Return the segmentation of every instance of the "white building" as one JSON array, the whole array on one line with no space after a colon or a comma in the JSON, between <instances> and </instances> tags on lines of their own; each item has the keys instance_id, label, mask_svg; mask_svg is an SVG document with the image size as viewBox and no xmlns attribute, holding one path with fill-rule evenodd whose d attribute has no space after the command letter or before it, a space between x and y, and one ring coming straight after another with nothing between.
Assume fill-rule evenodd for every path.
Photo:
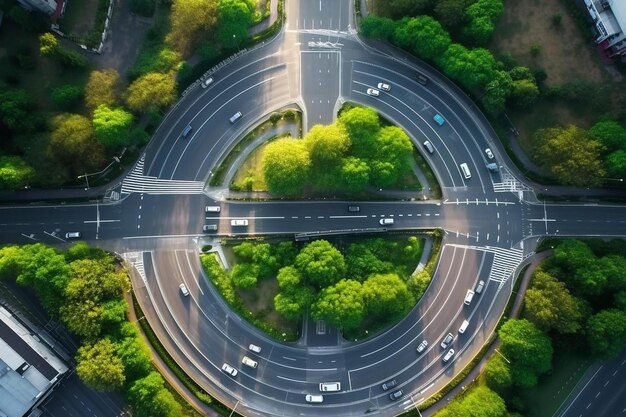
<instances>
[{"instance_id":1,"label":"white building","mask_svg":"<svg viewBox=\"0 0 626 417\"><path fill-rule=\"evenodd\" d=\"M28 328L7 310L0 306L0 416L13 417L19 417L37 414L36 407L52 392L52 388L58 383L62 375L68 371L68 367L52 351L42 340L43 339Z\"/></svg>"},{"instance_id":2,"label":"white building","mask_svg":"<svg viewBox=\"0 0 626 417\"><path fill-rule=\"evenodd\" d=\"M53 0L17 0L25 9L30 10L34 10L39 11L48 15L52 15L56 12L57 8L57 1Z\"/></svg>"},{"instance_id":3,"label":"white building","mask_svg":"<svg viewBox=\"0 0 626 417\"><path fill-rule=\"evenodd\" d=\"M596 41L606 52L609 57L626 56L626 0L584 0L590 15L595 24L595 28L598 33Z\"/></svg>"}]
</instances>

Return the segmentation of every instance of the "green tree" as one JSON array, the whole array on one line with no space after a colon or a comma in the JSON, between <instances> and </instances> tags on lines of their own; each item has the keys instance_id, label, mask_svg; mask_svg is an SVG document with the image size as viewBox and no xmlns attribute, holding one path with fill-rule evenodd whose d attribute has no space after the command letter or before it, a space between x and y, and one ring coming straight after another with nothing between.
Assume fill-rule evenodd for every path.
<instances>
[{"instance_id":1,"label":"green tree","mask_svg":"<svg viewBox=\"0 0 626 417\"><path fill-rule=\"evenodd\" d=\"M122 388L125 381L124 368L121 360L115 351L115 347L111 341L107 339L102 339L91 345L87 345L83 346L78 349L76 371L80 378L87 386L100 391L112 391Z\"/></svg>"},{"instance_id":2,"label":"green tree","mask_svg":"<svg viewBox=\"0 0 626 417\"><path fill-rule=\"evenodd\" d=\"M322 172L325 170L338 166L350 146L350 141L346 132L342 125L334 123L326 126L320 125L315 125L307 134L304 141L308 151L311 162L311 170Z\"/></svg>"},{"instance_id":3,"label":"green tree","mask_svg":"<svg viewBox=\"0 0 626 417\"><path fill-rule=\"evenodd\" d=\"M315 292L311 287L305 286L293 288L282 290L274 297L274 306L277 312L286 319L294 321L301 319L315 298Z\"/></svg>"},{"instance_id":4,"label":"green tree","mask_svg":"<svg viewBox=\"0 0 626 417\"><path fill-rule=\"evenodd\" d=\"M481 101L487 110L488 111L493 114L497 114L504 109L505 104L507 97L511 94L512 81L511 76L505 71L496 71L493 79L486 84L484 95L481 97Z\"/></svg>"},{"instance_id":5,"label":"green tree","mask_svg":"<svg viewBox=\"0 0 626 417\"><path fill-rule=\"evenodd\" d=\"M234 266L231 272L231 278L234 285L241 288L248 289L252 288L256 286L259 272L259 269L257 265L245 263L239 263Z\"/></svg>"},{"instance_id":6,"label":"green tree","mask_svg":"<svg viewBox=\"0 0 626 417\"><path fill-rule=\"evenodd\" d=\"M534 104L540 93L539 89L534 80L528 79L519 80L513 81L510 95L511 101L515 106L522 108L529 108Z\"/></svg>"},{"instance_id":7,"label":"green tree","mask_svg":"<svg viewBox=\"0 0 626 417\"><path fill-rule=\"evenodd\" d=\"M309 284L317 288L323 288L334 284L341 279L345 272L345 261L343 255L333 246L327 240L317 240L307 245L297 256L295 260L295 266Z\"/></svg>"},{"instance_id":8,"label":"green tree","mask_svg":"<svg viewBox=\"0 0 626 417\"><path fill-rule=\"evenodd\" d=\"M493 32L494 26L504 9L502 0L478 0L466 8L466 18L470 21L469 25L465 28L465 34L476 43L483 44L487 42Z\"/></svg>"},{"instance_id":9,"label":"green tree","mask_svg":"<svg viewBox=\"0 0 626 417\"><path fill-rule=\"evenodd\" d=\"M302 280L302 277L300 273L295 267L291 266L285 266L279 270L277 277L278 284L280 289L284 291L295 289L299 287Z\"/></svg>"},{"instance_id":10,"label":"green tree","mask_svg":"<svg viewBox=\"0 0 626 417\"><path fill-rule=\"evenodd\" d=\"M415 300L409 291L405 282L397 274L377 274L369 277L363 284L363 296L368 313L377 318L391 321L402 317L408 313L415 303Z\"/></svg>"},{"instance_id":11,"label":"green tree","mask_svg":"<svg viewBox=\"0 0 626 417\"><path fill-rule=\"evenodd\" d=\"M394 18L400 18L404 16L413 16L426 13L433 7L434 0L389 0L385 2L375 3L375 6L379 6L380 10L376 9L374 13L387 15Z\"/></svg>"},{"instance_id":12,"label":"green tree","mask_svg":"<svg viewBox=\"0 0 626 417\"><path fill-rule=\"evenodd\" d=\"M141 113L160 108L164 108L172 104L176 99L176 83L173 74L151 73L147 73L137 79L128 87L126 101L129 108L133 111Z\"/></svg>"},{"instance_id":13,"label":"green tree","mask_svg":"<svg viewBox=\"0 0 626 417\"><path fill-rule=\"evenodd\" d=\"M127 112L121 108L110 108L106 105L102 104L95 109L93 115L93 124L97 138L105 146L111 148L117 148L128 143L129 133L133 122L133 118L132 114Z\"/></svg>"},{"instance_id":14,"label":"green tree","mask_svg":"<svg viewBox=\"0 0 626 417\"><path fill-rule=\"evenodd\" d=\"M460 26L463 22L465 18L465 11L472 0L439 0L436 4L434 11L438 21L440 22L449 29L454 29Z\"/></svg>"},{"instance_id":15,"label":"green tree","mask_svg":"<svg viewBox=\"0 0 626 417\"><path fill-rule=\"evenodd\" d=\"M11 190L15 190L20 189L29 184L36 178L35 170L21 158L17 156L0 156L0 189Z\"/></svg>"},{"instance_id":16,"label":"green tree","mask_svg":"<svg viewBox=\"0 0 626 417\"><path fill-rule=\"evenodd\" d=\"M368 184L370 179L369 175L370 173L370 169L368 165L365 161L355 157L348 157L343 160L343 163L341 169L341 180L343 184L343 188L348 192L358 192L363 190Z\"/></svg>"},{"instance_id":17,"label":"green tree","mask_svg":"<svg viewBox=\"0 0 626 417\"><path fill-rule=\"evenodd\" d=\"M410 277L407 283L409 289L413 295L416 300L418 300L422 297L431 281L431 275L425 270L421 270L415 274Z\"/></svg>"},{"instance_id":18,"label":"green tree","mask_svg":"<svg viewBox=\"0 0 626 417\"><path fill-rule=\"evenodd\" d=\"M467 88L475 88L484 89L490 81L494 79L496 75L496 63L492 54L487 50L482 48L478 48L470 50L459 44L452 44L439 60L445 72L451 77L457 80Z\"/></svg>"},{"instance_id":19,"label":"green tree","mask_svg":"<svg viewBox=\"0 0 626 417\"><path fill-rule=\"evenodd\" d=\"M376 158L371 161L371 179L374 184L383 187L388 187L396 183L402 175L410 169L410 160L413 148L411 141L404 131L398 127L394 126L388 126L379 130L376 140L376 145L378 152Z\"/></svg>"},{"instance_id":20,"label":"green tree","mask_svg":"<svg viewBox=\"0 0 626 417\"><path fill-rule=\"evenodd\" d=\"M357 281L343 279L335 284L323 289L312 306L312 316L317 320L324 320L331 325L341 329L352 329L358 327L361 323L365 314L365 307L362 288L361 284Z\"/></svg>"},{"instance_id":21,"label":"green tree","mask_svg":"<svg viewBox=\"0 0 626 417\"><path fill-rule=\"evenodd\" d=\"M6 246L0 249L0 277L15 277L17 283L23 285L31 287L35 292L48 313L54 316L58 316L59 308L64 302L63 293L69 281L70 273L69 269L62 254L42 244L37 243L32 245L16 246Z\"/></svg>"},{"instance_id":22,"label":"green tree","mask_svg":"<svg viewBox=\"0 0 626 417\"><path fill-rule=\"evenodd\" d=\"M361 35L367 38L370 38L384 40L389 40L394 33L395 23L392 19L371 14L362 18L359 26Z\"/></svg>"},{"instance_id":23,"label":"green tree","mask_svg":"<svg viewBox=\"0 0 626 417\"><path fill-rule=\"evenodd\" d=\"M274 193L290 196L301 193L308 179L311 162L307 151L304 142L291 139L279 139L267 145L263 155L262 162L264 178L269 190Z\"/></svg>"},{"instance_id":24,"label":"green tree","mask_svg":"<svg viewBox=\"0 0 626 417\"><path fill-rule=\"evenodd\" d=\"M95 133L91 121L87 118L81 115L75 114L59 114L51 119L51 131L48 152L60 161L73 177L89 172L101 166L104 162L104 150L95 137Z\"/></svg>"},{"instance_id":25,"label":"green tree","mask_svg":"<svg viewBox=\"0 0 626 417\"><path fill-rule=\"evenodd\" d=\"M151 354L149 349L140 337L134 323L126 322L121 325L120 331L122 339L116 344L116 353L120 358L124 366L124 373L128 381L133 381L146 376L152 369Z\"/></svg>"},{"instance_id":26,"label":"green tree","mask_svg":"<svg viewBox=\"0 0 626 417\"><path fill-rule=\"evenodd\" d=\"M626 151L620 149L611 153L606 157L605 166L606 170L606 174L610 177L623 179L626 175Z\"/></svg>"},{"instance_id":27,"label":"green tree","mask_svg":"<svg viewBox=\"0 0 626 417\"><path fill-rule=\"evenodd\" d=\"M605 174L600 158L601 145L590 138L584 129L571 125L565 128L559 127L541 129L536 132L534 138L534 146L533 156L538 162L547 168L564 184L586 187L600 185Z\"/></svg>"},{"instance_id":28,"label":"green tree","mask_svg":"<svg viewBox=\"0 0 626 417\"><path fill-rule=\"evenodd\" d=\"M378 115L374 109L365 107L355 107L342 113L339 117L339 121L344 127L348 134L351 146L351 153L358 157L365 158L371 158L375 156L377 151L376 146L376 135L380 129L380 121Z\"/></svg>"},{"instance_id":29,"label":"green tree","mask_svg":"<svg viewBox=\"0 0 626 417\"><path fill-rule=\"evenodd\" d=\"M609 308L608 310L603 310L590 317L586 326L588 342L594 355L605 358L616 357L626 345L626 312Z\"/></svg>"},{"instance_id":30,"label":"green tree","mask_svg":"<svg viewBox=\"0 0 626 417\"><path fill-rule=\"evenodd\" d=\"M429 16L419 16L415 18L417 23L415 29L417 32L417 40L415 44L413 52L418 56L427 60L437 60L445 54L451 44L451 39L449 34L438 21Z\"/></svg>"},{"instance_id":31,"label":"green tree","mask_svg":"<svg viewBox=\"0 0 626 417\"><path fill-rule=\"evenodd\" d=\"M32 122L30 115L34 109L34 103L31 97L25 90L19 89L6 89L0 88L0 123L15 132L21 131L28 132L32 131L35 127Z\"/></svg>"},{"instance_id":32,"label":"green tree","mask_svg":"<svg viewBox=\"0 0 626 417\"><path fill-rule=\"evenodd\" d=\"M105 105L109 107L115 107L119 102L120 77L117 71L113 69L107 69L103 70L95 70L91 72L85 89L85 105L92 111L101 105Z\"/></svg>"},{"instance_id":33,"label":"green tree","mask_svg":"<svg viewBox=\"0 0 626 417\"><path fill-rule=\"evenodd\" d=\"M64 110L68 110L73 108L78 105L82 98L84 94L83 88L80 86L67 84L56 88L52 90L51 98L55 105L60 109Z\"/></svg>"},{"instance_id":34,"label":"green tree","mask_svg":"<svg viewBox=\"0 0 626 417\"><path fill-rule=\"evenodd\" d=\"M564 334L573 334L581 331L584 314L585 307L582 301L577 299L570 294L564 283L559 281L549 274L540 270L534 274L530 288L527 291L524 298L524 313L526 317L538 327L545 331L555 330L559 333Z\"/></svg>"},{"instance_id":35,"label":"green tree","mask_svg":"<svg viewBox=\"0 0 626 417\"><path fill-rule=\"evenodd\" d=\"M61 46L56 38L53 34L48 32L43 34L39 37L40 44L40 48L39 48L41 55L50 57L60 62L64 66L70 68L72 67L77 68L82 68L87 66L88 62L83 56L76 52L67 49Z\"/></svg>"},{"instance_id":36,"label":"green tree","mask_svg":"<svg viewBox=\"0 0 626 417\"><path fill-rule=\"evenodd\" d=\"M56 37L52 33L48 32L40 35L39 39L40 45L39 50L41 55L53 57L58 53L59 48L61 48Z\"/></svg>"},{"instance_id":37,"label":"green tree","mask_svg":"<svg viewBox=\"0 0 626 417\"><path fill-rule=\"evenodd\" d=\"M170 31L166 37L166 42L172 46L174 50L178 52L185 58L192 51L198 42L215 32L217 25L218 11L218 0L173 0L170 19L171 23Z\"/></svg>"},{"instance_id":38,"label":"green tree","mask_svg":"<svg viewBox=\"0 0 626 417\"><path fill-rule=\"evenodd\" d=\"M128 400L133 409L133 415L137 417L176 417L181 415L181 407L176 401L172 395L165 387L163 379L159 373L153 371L144 378L138 380L132 383L128 392Z\"/></svg>"},{"instance_id":39,"label":"green tree","mask_svg":"<svg viewBox=\"0 0 626 417\"><path fill-rule=\"evenodd\" d=\"M501 356L494 354L487 362L484 371L485 379L488 387L501 394L506 393L508 389L512 386L513 382L509 366Z\"/></svg>"},{"instance_id":40,"label":"green tree","mask_svg":"<svg viewBox=\"0 0 626 417\"><path fill-rule=\"evenodd\" d=\"M523 388L529 388L536 385L538 376L550 371L553 351L550 338L544 333L527 320L510 319L504 323L498 332L502 345L502 349L503 355L511 361L510 368L512 377L515 384Z\"/></svg>"},{"instance_id":41,"label":"green tree","mask_svg":"<svg viewBox=\"0 0 626 417\"><path fill-rule=\"evenodd\" d=\"M605 120L597 123L590 128L588 132L589 136L603 145L605 149L605 152L609 153L618 150L626 151L626 130L620 124L613 120Z\"/></svg>"},{"instance_id":42,"label":"green tree","mask_svg":"<svg viewBox=\"0 0 626 417\"><path fill-rule=\"evenodd\" d=\"M255 8L255 3L243 0L218 0L218 19L219 23L217 37L222 45L227 48L232 48L239 47L247 42L248 34L248 29L252 24L254 18Z\"/></svg>"},{"instance_id":43,"label":"green tree","mask_svg":"<svg viewBox=\"0 0 626 417\"><path fill-rule=\"evenodd\" d=\"M484 386L476 386L470 390L462 397L458 400L453 400L444 408L439 412L434 415L437 417L507 417L506 405L503 399L493 391Z\"/></svg>"}]
</instances>

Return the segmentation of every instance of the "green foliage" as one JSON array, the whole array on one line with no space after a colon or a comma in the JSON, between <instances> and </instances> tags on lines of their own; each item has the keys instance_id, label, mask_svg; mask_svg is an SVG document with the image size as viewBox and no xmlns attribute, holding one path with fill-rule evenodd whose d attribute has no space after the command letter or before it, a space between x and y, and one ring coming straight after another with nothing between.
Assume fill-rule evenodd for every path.
<instances>
[{"instance_id":1,"label":"green foliage","mask_svg":"<svg viewBox=\"0 0 626 417\"><path fill-rule=\"evenodd\" d=\"M610 177L624 179L626 176L626 151L622 150L618 150L611 153L607 156L605 160L605 164L606 174Z\"/></svg>"},{"instance_id":2,"label":"green foliage","mask_svg":"<svg viewBox=\"0 0 626 417\"><path fill-rule=\"evenodd\" d=\"M101 339L93 344L79 347L76 359L77 361L76 371L80 378L87 386L100 391L111 391L121 389L126 379L124 373L124 367L122 361L116 353L114 344L109 339Z\"/></svg>"},{"instance_id":3,"label":"green foliage","mask_svg":"<svg viewBox=\"0 0 626 417\"><path fill-rule=\"evenodd\" d=\"M80 53L67 49L61 46L56 38L53 34L48 32L39 36L40 44L40 48L39 48L41 55L49 57L58 61L62 65L67 68L83 68L87 67L88 63L87 59L83 57Z\"/></svg>"},{"instance_id":4,"label":"green foliage","mask_svg":"<svg viewBox=\"0 0 626 417\"><path fill-rule=\"evenodd\" d=\"M125 306L118 303L122 294L131 287L127 275L122 272L115 272L113 262L108 258L102 260L82 259L74 261L70 264L71 278L65 289L64 305L60 309L61 315L69 330L83 338L92 340L102 335L103 326L120 321L120 316L125 316Z\"/></svg>"},{"instance_id":5,"label":"green foliage","mask_svg":"<svg viewBox=\"0 0 626 417\"><path fill-rule=\"evenodd\" d=\"M591 348L592 353L596 356L605 358L616 357L626 345L626 312L614 309L603 310L589 318L586 328L588 342Z\"/></svg>"},{"instance_id":6,"label":"green foliage","mask_svg":"<svg viewBox=\"0 0 626 417\"><path fill-rule=\"evenodd\" d=\"M374 109L365 107L355 107L342 113L339 117L339 122L343 125L349 136L350 143L352 147L351 152L356 156L362 158L371 158L376 154L375 141L375 136L380 129L380 121L378 115Z\"/></svg>"},{"instance_id":7,"label":"green foliage","mask_svg":"<svg viewBox=\"0 0 626 417\"><path fill-rule=\"evenodd\" d=\"M232 49L244 44L248 37L248 28L252 25L255 12L255 3L251 1L241 0L218 0L218 27L217 38L224 47Z\"/></svg>"},{"instance_id":8,"label":"green foliage","mask_svg":"<svg viewBox=\"0 0 626 417\"><path fill-rule=\"evenodd\" d=\"M378 156L370 161L371 171L371 179L373 184L382 187L389 187L398 182L399 178L406 172L410 170L410 160L413 148L412 143L406 133L398 127L394 126L388 126L379 130L375 141L378 152Z\"/></svg>"},{"instance_id":9,"label":"green foliage","mask_svg":"<svg viewBox=\"0 0 626 417\"><path fill-rule=\"evenodd\" d=\"M81 86L67 84L56 88L52 90L51 98L54 103L59 109L64 110L69 110L77 106L83 97L84 91Z\"/></svg>"},{"instance_id":10,"label":"green foliage","mask_svg":"<svg viewBox=\"0 0 626 417\"><path fill-rule=\"evenodd\" d=\"M181 54L165 44L165 39L167 28L165 24L157 20L157 24L151 28L148 32L135 63L128 71L128 77L132 80L149 73L156 72L167 73L178 68L181 64L182 59Z\"/></svg>"},{"instance_id":11,"label":"green foliage","mask_svg":"<svg viewBox=\"0 0 626 417\"><path fill-rule=\"evenodd\" d=\"M613 120L599 121L589 129L588 133L591 138L602 144L604 148L604 152L609 153L619 150L626 151L626 130L620 124Z\"/></svg>"},{"instance_id":12,"label":"green foliage","mask_svg":"<svg viewBox=\"0 0 626 417\"><path fill-rule=\"evenodd\" d=\"M343 279L333 285L323 288L320 293L318 298L312 306L311 315L317 320L324 320L331 325L341 329L352 329L358 327L361 323L365 314L365 306L361 284L357 281Z\"/></svg>"},{"instance_id":13,"label":"green foliage","mask_svg":"<svg viewBox=\"0 0 626 417\"><path fill-rule=\"evenodd\" d=\"M120 108L111 108L101 103L94 111L93 116L93 124L97 138L105 147L116 149L128 143L130 131L133 121L133 115Z\"/></svg>"},{"instance_id":14,"label":"green foliage","mask_svg":"<svg viewBox=\"0 0 626 417\"><path fill-rule=\"evenodd\" d=\"M470 50L459 44L452 44L443 55L440 62L446 74L453 78L469 89L474 88L484 89L489 82L495 78L496 74L496 62L493 56L488 50L481 48L476 48Z\"/></svg>"},{"instance_id":15,"label":"green foliage","mask_svg":"<svg viewBox=\"0 0 626 417\"><path fill-rule=\"evenodd\" d=\"M381 6L380 10L376 10L376 13L395 18L400 18L404 16L413 16L426 13L432 8L435 2L434 0L387 0L389 1L374 3L378 6Z\"/></svg>"},{"instance_id":16,"label":"green foliage","mask_svg":"<svg viewBox=\"0 0 626 417\"><path fill-rule=\"evenodd\" d=\"M304 141L299 141L291 139L278 139L268 144L265 149L262 162L265 181L270 191L278 194L289 195L295 195L302 191L304 185L309 178L310 162L309 156Z\"/></svg>"},{"instance_id":17,"label":"green foliage","mask_svg":"<svg viewBox=\"0 0 626 417\"><path fill-rule=\"evenodd\" d=\"M370 276L363 284L362 290L367 312L376 318L387 321L397 320L407 314L413 306L415 301L405 282L396 274L379 274Z\"/></svg>"},{"instance_id":18,"label":"green foliage","mask_svg":"<svg viewBox=\"0 0 626 417\"><path fill-rule=\"evenodd\" d=\"M442 56L451 44L450 36L438 21L429 16L419 16L412 18L405 18L395 23L396 27L394 33L394 43L404 48L408 51L427 60L435 60Z\"/></svg>"},{"instance_id":19,"label":"green foliage","mask_svg":"<svg viewBox=\"0 0 626 417\"><path fill-rule=\"evenodd\" d=\"M0 123L9 129L15 132L21 131L28 132L35 128L30 120L30 115L34 107L34 103L32 99L26 91L21 89L6 89L0 88Z\"/></svg>"},{"instance_id":20,"label":"green foliage","mask_svg":"<svg viewBox=\"0 0 626 417\"><path fill-rule=\"evenodd\" d=\"M342 125L336 124L332 124L326 126L316 125L306 134L305 145L308 151L311 162L311 171L322 173L326 170L334 168L340 164L343 157L350 145L350 141L347 134Z\"/></svg>"},{"instance_id":21,"label":"green foliage","mask_svg":"<svg viewBox=\"0 0 626 417\"><path fill-rule=\"evenodd\" d=\"M369 38L383 40L389 40L393 34L395 25L393 20L391 19L371 14L361 19L359 27L360 27L361 33L364 37Z\"/></svg>"},{"instance_id":22,"label":"green foliage","mask_svg":"<svg viewBox=\"0 0 626 417\"><path fill-rule=\"evenodd\" d=\"M559 281L551 275L543 271L539 270L534 274L530 288L527 291L524 298L524 315L539 328L545 331L554 330L562 334L572 334L577 333L581 330L583 321L585 317L585 306L582 301L572 296L566 287L564 283Z\"/></svg>"},{"instance_id":23,"label":"green foliage","mask_svg":"<svg viewBox=\"0 0 626 417\"><path fill-rule=\"evenodd\" d=\"M526 319L521 320L511 319L504 323L498 332L502 345L502 349L503 355L511 361L510 367L511 375L516 386L524 388L529 388L536 385L538 376L550 371L553 351L550 338Z\"/></svg>"},{"instance_id":24,"label":"green foliage","mask_svg":"<svg viewBox=\"0 0 626 417\"><path fill-rule=\"evenodd\" d=\"M91 121L87 118L81 115L64 113L53 117L51 120L51 131L48 152L61 162L72 178L87 172L91 172L102 165L104 161L104 150L101 144L97 141Z\"/></svg>"},{"instance_id":25,"label":"green foliage","mask_svg":"<svg viewBox=\"0 0 626 417\"><path fill-rule=\"evenodd\" d=\"M245 263L237 263L233 268L231 272L231 278L234 285L241 288L246 289L252 288L256 286L259 272L259 269L257 265Z\"/></svg>"},{"instance_id":26,"label":"green foliage","mask_svg":"<svg viewBox=\"0 0 626 417\"><path fill-rule=\"evenodd\" d=\"M416 300L418 300L422 297L431 281L431 275L427 270L422 270L411 276L407 283L409 289L413 295Z\"/></svg>"},{"instance_id":27,"label":"green foliage","mask_svg":"<svg viewBox=\"0 0 626 417\"><path fill-rule=\"evenodd\" d=\"M495 76L492 80L488 82L485 88L485 92L481 99L481 101L490 114L497 114L503 110L507 98L510 94L513 81L512 80L510 74L505 71L496 71Z\"/></svg>"},{"instance_id":28,"label":"green foliage","mask_svg":"<svg viewBox=\"0 0 626 417\"><path fill-rule=\"evenodd\" d=\"M121 325L121 340L116 345L116 352L124 365L124 372L128 381L134 381L147 375L152 369L151 358L151 354L150 350L142 340L135 325L129 322L126 322Z\"/></svg>"},{"instance_id":29,"label":"green foliage","mask_svg":"<svg viewBox=\"0 0 626 417\"><path fill-rule=\"evenodd\" d=\"M41 55L46 56L53 56L57 54L60 46L56 37L52 33L48 32L43 34L39 37L40 44L40 48L39 48Z\"/></svg>"},{"instance_id":30,"label":"green foliage","mask_svg":"<svg viewBox=\"0 0 626 417\"><path fill-rule=\"evenodd\" d=\"M105 105L109 107L115 107L119 102L120 77L117 71L113 69L107 69L103 70L96 70L91 72L85 90L85 105L92 111L101 105Z\"/></svg>"},{"instance_id":31,"label":"green foliage","mask_svg":"<svg viewBox=\"0 0 626 417\"><path fill-rule=\"evenodd\" d=\"M535 133L533 155L537 161L552 172L562 183L582 187L587 187L600 185L605 174L600 158L601 145L592 139L583 129L571 125L565 128L559 127L540 129Z\"/></svg>"},{"instance_id":32,"label":"green foliage","mask_svg":"<svg viewBox=\"0 0 626 417\"><path fill-rule=\"evenodd\" d=\"M171 27L169 32L166 37L166 42L183 57L188 56L198 42L215 31L217 26L218 6L218 1L214 0L173 0L170 19L171 23Z\"/></svg>"},{"instance_id":33,"label":"green foliage","mask_svg":"<svg viewBox=\"0 0 626 417\"><path fill-rule=\"evenodd\" d=\"M336 283L342 278L345 272L345 261L343 255L333 246L327 240L318 240L308 244L305 248L300 251L295 260L295 266L304 278L305 282L317 288L327 287Z\"/></svg>"},{"instance_id":34,"label":"green foliage","mask_svg":"<svg viewBox=\"0 0 626 417\"><path fill-rule=\"evenodd\" d=\"M542 47L540 43L539 42L535 42L531 45L530 50L530 52L531 56L535 58L540 54Z\"/></svg>"},{"instance_id":35,"label":"green foliage","mask_svg":"<svg viewBox=\"0 0 626 417\"><path fill-rule=\"evenodd\" d=\"M10 8L7 16L16 23L21 28L27 31L35 33L41 33L47 31L50 24L49 17L41 13L33 12L25 10L25 9L17 4ZM4 10L7 10L3 7Z\"/></svg>"},{"instance_id":36,"label":"green foliage","mask_svg":"<svg viewBox=\"0 0 626 417\"><path fill-rule=\"evenodd\" d=\"M20 189L29 184L35 179L35 170L25 162L22 158L15 156L0 156L0 189L11 190L15 190Z\"/></svg>"},{"instance_id":37,"label":"green foliage","mask_svg":"<svg viewBox=\"0 0 626 417\"><path fill-rule=\"evenodd\" d=\"M224 271L216 258L215 254L207 254L201 255L200 259L203 267L209 278L217 288L227 302L232 305L236 303L235 290L229 275Z\"/></svg>"},{"instance_id":38,"label":"green foliage","mask_svg":"<svg viewBox=\"0 0 626 417\"><path fill-rule=\"evenodd\" d=\"M53 316L58 316L59 307L63 304L63 293L70 277L70 271L65 262L63 255L53 249L38 243L33 245L15 246L6 246L0 249L0 276L4 278L15 278L17 283L23 285L31 287L36 293L47 312Z\"/></svg>"},{"instance_id":39,"label":"green foliage","mask_svg":"<svg viewBox=\"0 0 626 417\"><path fill-rule=\"evenodd\" d=\"M156 0L130 0L129 7L131 12L139 15L149 17L153 15L155 8Z\"/></svg>"},{"instance_id":40,"label":"green foliage","mask_svg":"<svg viewBox=\"0 0 626 417\"><path fill-rule=\"evenodd\" d=\"M484 371L485 379L488 387L501 394L506 393L509 388L513 385L513 381L509 367L509 366L502 356L495 354L487 361Z\"/></svg>"},{"instance_id":41,"label":"green foliage","mask_svg":"<svg viewBox=\"0 0 626 417\"><path fill-rule=\"evenodd\" d=\"M469 24L465 29L465 34L477 44L485 44L489 39L494 29L495 24L503 11L503 5L502 0L478 0L466 9L466 16L469 20Z\"/></svg>"},{"instance_id":42,"label":"green foliage","mask_svg":"<svg viewBox=\"0 0 626 417\"><path fill-rule=\"evenodd\" d=\"M465 9L471 4L471 0L439 0L436 4L434 11L437 20L449 29L454 29L462 24L465 18Z\"/></svg>"},{"instance_id":43,"label":"green foliage","mask_svg":"<svg viewBox=\"0 0 626 417\"><path fill-rule=\"evenodd\" d=\"M299 287L290 287L286 289L281 288L281 292L276 295L274 299L274 306L277 313L289 320L295 321L302 318L315 298L315 292L312 287L304 286Z\"/></svg>"},{"instance_id":44,"label":"green foliage","mask_svg":"<svg viewBox=\"0 0 626 417\"><path fill-rule=\"evenodd\" d=\"M527 108L531 107L539 96L539 89L534 80L526 79L522 80L513 81L512 86L511 93L511 97L512 103L521 108Z\"/></svg>"},{"instance_id":45,"label":"green foliage","mask_svg":"<svg viewBox=\"0 0 626 417\"><path fill-rule=\"evenodd\" d=\"M181 407L175 400L170 392L165 388L163 379L159 373L152 372L145 377L134 382L130 387L128 394L129 402L133 408L133 415L137 417L176 417L181 415Z\"/></svg>"},{"instance_id":46,"label":"green foliage","mask_svg":"<svg viewBox=\"0 0 626 417\"><path fill-rule=\"evenodd\" d=\"M176 83L173 74L165 74L153 72L154 73L148 73L138 78L128 86L126 100L129 108L134 112L143 113L153 110L167 107L173 103L176 99Z\"/></svg>"},{"instance_id":47,"label":"green foliage","mask_svg":"<svg viewBox=\"0 0 626 417\"><path fill-rule=\"evenodd\" d=\"M360 159L355 157L348 157L343 160L343 163L341 169L340 179L346 191L351 192L358 192L364 189L370 183L370 169L366 161Z\"/></svg>"},{"instance_id":48,"label":"green foliage","mask_svg":"<svg viewBox=\"0 0 626 417\"><path fill-rule=\"evenodd\" d=\"M507 417L507 412L504 400L494 392L484 386L476 386L470 390L467 394L459 399L455 399L439 412L434 415L437 417Z\"/></svg>"}]
</instances>

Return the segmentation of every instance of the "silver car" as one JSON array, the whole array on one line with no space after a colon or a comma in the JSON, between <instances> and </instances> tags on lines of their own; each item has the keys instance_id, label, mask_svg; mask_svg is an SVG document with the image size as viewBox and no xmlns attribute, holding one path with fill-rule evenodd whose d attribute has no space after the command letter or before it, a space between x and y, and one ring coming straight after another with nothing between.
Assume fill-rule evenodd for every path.
<instances>
[{"instance_id":1,"label":"silver car","mask_svg":"<svg viewBox=\"0 0 626 417\"><path fill-rule=\"evenodd\" d=\"M448 333L442 341L441 343L441 347L444 349L445 349L451 344L454 339L454 337L452 333Z\"/></svg>"}]
</instances>

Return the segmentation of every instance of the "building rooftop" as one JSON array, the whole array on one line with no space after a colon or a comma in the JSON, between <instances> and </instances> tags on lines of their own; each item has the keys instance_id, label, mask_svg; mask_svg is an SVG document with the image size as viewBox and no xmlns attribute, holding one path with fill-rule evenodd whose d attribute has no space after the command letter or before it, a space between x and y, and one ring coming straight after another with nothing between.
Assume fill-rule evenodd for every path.
<instances>
[{"instance_id":1,"label":"building rooftop","mask_svg":"<svg viewBox=\"0 0 626 417\"><path fill-rule=\"evenodd\" d=\"M7 310L0 306L0 416L15 417L21 417L34 407L58 381L60 376L66 372L68 368L33 331L28 328Z\"/></svg>"}]
</instances>

